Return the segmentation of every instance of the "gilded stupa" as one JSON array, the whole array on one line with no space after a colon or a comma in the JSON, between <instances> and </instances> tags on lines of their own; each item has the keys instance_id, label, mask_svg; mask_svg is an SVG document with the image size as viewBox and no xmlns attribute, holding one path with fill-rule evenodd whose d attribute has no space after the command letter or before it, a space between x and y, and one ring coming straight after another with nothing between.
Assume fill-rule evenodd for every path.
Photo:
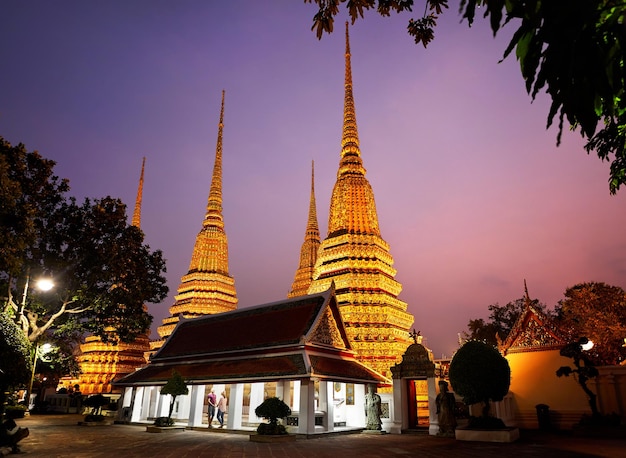
<instances>
[{"instance_id":1,"label":"gilded stupa","mask_svg":"<svg viewBox=\"0 0 626 458\"><path fill-rule=\"evenodd\" d=\"M228 264L228 245L222 210L222 143L225 94L223 90L215 160L206 213L202 227L196 239L188 272L182 277L173 306L169 308L170 317L164 319L161 326L157 330L161 339L150 343L151 350L155 350L161 347L166 339L172 332L181 317L190 318L231 311L237 308L238 301L233 277L229 275Z\"/></svg>"},{"instance_id":2,"label":"gilded stupa","mask_svg":"<svg viewBox=\"0 0 626 458\"><path fill-rule=\"evenodd\" d=\"M317 293L328 289L334 281L337 300L346 328L347 334L360 361L384 376L391 377L390 367L401 361L402 355L412 341L409 334L414 318L407 310L407 304L398 298L402 285L395 280L394 261L387 243L381 238L373 191L366 177L359 144L353 92L348 24L346 23L345 82L344 113L340 163L331 199L327 236L321 243L317 256L313 280L308 293Z\"/></svg>"},{"instance_id":3,"label":"gilded stupa","mask_svg":"<svg viewBox=\"0 0 626 458\"><path fill-rule=\"evenodd\" d=\"M320 243L320 236L316 208L314 185L314 162L312 165L310 203L304 241L301 247L299 266L296 271L294 280L290 291L288 297L294 297L306 295L311 284Z\"/></svg>"},{"instance_id":4,"label":"gilded stupa","mask_svg":"<svg viewBox=\"0 0 626 458\"><path fill-rule=\"evenodd\" d=\"M141 335L132 342L128 343L121 342L113 343L106 343L96 336L88 336L80 347L81 354L77 358L81 371L78 380L74 382L79 384L82 394L88 395L92 394L109 393L114 391L111 382L120 378L130 373L147 362L144 355L150 348L149 336L149 332ZM145 157L143 157L139 185L132 220L132 226L140 228L142 199L144 179Z\"/></svg>"}]
</instances>

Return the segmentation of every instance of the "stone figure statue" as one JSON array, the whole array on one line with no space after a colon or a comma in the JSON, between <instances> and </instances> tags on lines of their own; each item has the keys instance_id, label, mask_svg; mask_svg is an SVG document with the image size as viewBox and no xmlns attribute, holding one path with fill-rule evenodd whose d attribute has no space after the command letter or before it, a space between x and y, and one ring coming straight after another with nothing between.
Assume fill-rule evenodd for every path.
<instances>
[{"instance_id":1,"label":"stone figure statue","mask_svg":"<svg viewBox=\"0 0 626 458\"><path fill-rule=\"evenodd\" d=\"M365 397L365 410L367 422L366 430L371 430L378 431L382 430L382 426L381 417L382 413L380 396L375 391L375 386L372 384L368 384L368 392Z\"/></svg>"},{"instance_id":2,"label":"stone figure statue","mask_svg":"<svg viewBox=\"0 0 626 458\"><path fill-rule=\"evenodd\" d=\"M438 416L439 430L438 435L443 436L455 436L456 420L454 413L456 402L455 397L453 393L448 392L448 383L442 379L439 383L439 387L440 391L436 398L436 411Z\"/></svg>"}]
</instances>

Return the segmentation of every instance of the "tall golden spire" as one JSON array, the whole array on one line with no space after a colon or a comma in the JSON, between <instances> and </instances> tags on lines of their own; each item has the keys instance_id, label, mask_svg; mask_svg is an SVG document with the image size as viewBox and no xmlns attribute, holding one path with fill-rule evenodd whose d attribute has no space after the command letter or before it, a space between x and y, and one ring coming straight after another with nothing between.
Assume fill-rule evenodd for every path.
<instances>
[{"instance_id":1,"label":"tall golden spire","mask_svg":"<svg viewBox=\"0 0 626 458\"><path fill-rule=\"evenodd\" d=\"M132 225L136 227L140 228L141 222L141 210L143 189L144 179L145 156L143 156L141 171L138 189L134 211L132 219Z\"/></svg>"},{"instance_id":2,"label":"tall golden spire","mask_svg":"<svg viewBox=\"0 0 626 458\"><path fill-rule=\"evenodd\" d=\"M331 199L327 237L321 243L316 262L313 280L308 293L315 293L327 290L334 281L336 288L336 295L348 335L360 361L382 374L391 377L390 367L398 362L411 341L409 334L414 318L407 311L407 304L397 298L403 286L394 279L396 273L388 244L381 238L373 191L365 176L359 143L353 94L348 24L346 24L345 83L344 114L340 164Z\"/></svg>"},{"instance_id":3,"label":"tall golden spire","mask_svg":"<svg viewBox=\"0 0 626 458\"><path fill-rule=\"evenodd\" d=\"M310 201L307 225L305 233L305 238L301 248L299 266L295 274L295 278L290 291L287 297L295 297L308 294L307 293L313 277L314 268L320 243L320 238L316 207L314 185L314 163L312 160L311 185Z\"/></svg>"},{"instance_id":4,"label":"tall golden spire","mask_svg":"<svg viewBox=\"0 0 626 458\"><path fill-rule=\"evenodd\" d=\"M230 311L236 309L238 301L233 277L228 274L228 245L222 211L222 144L225 91L222 91L222 98L215 159L206 213L202 226L195 243L188 273L182 277L175 303L170 309L171 316L163 320L163 324L157 330L163 340L170 335L179 319L180 315L187 318ZM151 342L152 349L160 347L165 340Z\"/></svg>"}]
</instances>

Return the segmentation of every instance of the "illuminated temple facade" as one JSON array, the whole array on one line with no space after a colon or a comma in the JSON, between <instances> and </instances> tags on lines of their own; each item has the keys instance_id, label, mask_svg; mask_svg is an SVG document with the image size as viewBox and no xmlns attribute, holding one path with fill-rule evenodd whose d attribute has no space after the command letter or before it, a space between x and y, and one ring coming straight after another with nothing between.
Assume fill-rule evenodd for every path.
<instances>
[{"instance_id":1,"label":"illuminated temple facade","mask_svg":"<svg viewBox=\"0 0 626 458\"><path fill-rule=\"evenodd\" d=\"M229 273L228 264L228 245L222 209L222 143L224 112L224 90L222 98L215 160L206 213L201 230L197 235L188 272L182 277L173 306L169 308L170 316L164 319L158 330L160 339L150 342L151 351L159 349L178 323L181 317L192 318L236 310L238 302L234 279Z\"/></svg>"},{"instance_id":2,"label":"illuminated temple facade","mask_svg":"<svg viewBox=\"0 0 626 458\"><path fill-rule=\"evenodd\" d=\"M77 358L81 371L78 380L72 381L79 384L82 393L86 395L114 392L111 382L120 378L132 372L137 368L146 364L145 353L150 350L149 333L138 336L133 342L104 343L98 336L88 336L80 347L80 354ZM142 163L139 185L131 224L140 228L141 222L141 208L144 178L145 156Z\"/></svg>"},{"instance_id":3,"label":"illuminated temple facade","mask_svg":"<svg viewBox=\"0 0 626 458\"><path fill-rule=\"evenodd\" d=\"M352 84L351 61L348 27L346 22L345 81L344 112L340 163L330 205L327 236L321 243L317 256L309 293L318 293L327 290L334 282L337 301L346 327L346 331L360 362L391 379L390 367L401 361L401 357L411 342L409 333L415 318L407 311L407 304L398 298L402 285L395 280L394 261L387 244L381 237L372 187L366 178L359 143Z\"/></svg>"}]
</instances>

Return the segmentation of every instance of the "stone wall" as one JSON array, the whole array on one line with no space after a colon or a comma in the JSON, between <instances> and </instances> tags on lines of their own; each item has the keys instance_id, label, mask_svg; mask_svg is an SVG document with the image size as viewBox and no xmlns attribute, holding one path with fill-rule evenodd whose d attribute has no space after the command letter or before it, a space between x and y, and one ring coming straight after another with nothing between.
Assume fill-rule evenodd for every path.
<instances>
[{"instance_id":1,"label":"stone wall","mask_svg":"<svg viewBox=\"0 0 626 458\"><path fill-rule=\"evenodd\" d=\"M513 396L514 425L520 428L535 429L539 427L536 405L541 404L549 405L549 418L551 426L557 429L571 429L580 419L582 415L591 413L587 397L574 377L556 377L556 370L563 365L573 367L571 359L560 356L558 350L532 351L508 354L506 357L511 368L511 381L510 392ZM599 411L604 414L616 413L626 419L626 366L598 367L600 375L587 384L598 396L597 403Z\"/></svg>"}]
</instances>

